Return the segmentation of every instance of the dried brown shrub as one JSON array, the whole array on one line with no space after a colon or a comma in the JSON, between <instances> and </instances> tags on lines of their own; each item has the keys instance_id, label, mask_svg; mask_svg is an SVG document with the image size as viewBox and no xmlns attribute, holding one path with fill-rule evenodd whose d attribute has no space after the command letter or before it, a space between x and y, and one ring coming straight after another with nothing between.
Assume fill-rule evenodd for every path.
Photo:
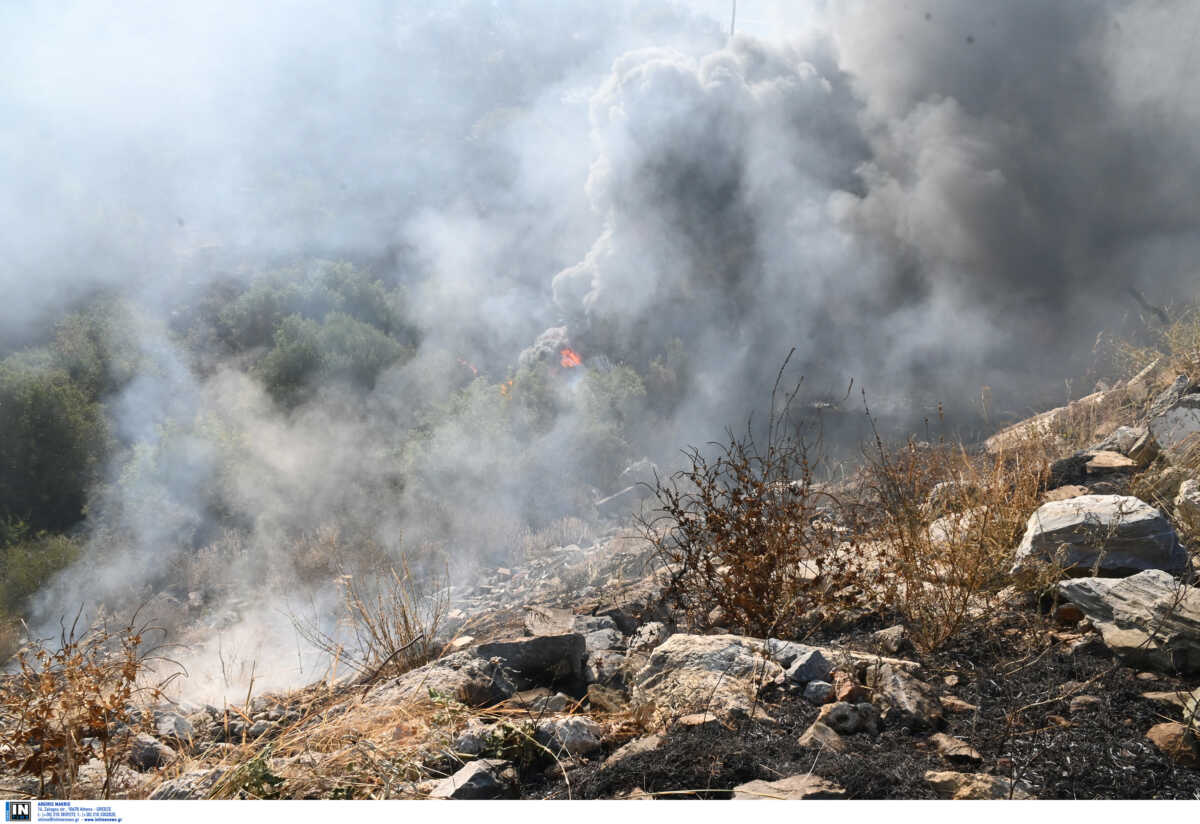
<instances>
[{"instance_id":1,"label":"dried brown shrub","mask_svg":"<svg viewBox=\"0 0 1200 824\"><path fill-rule=\"evenodd\" d=\"M711 456L692 446L684 451L690 466L651 486L653 509L636 518L640 534L651 542L672 576L669 590L695 626L705 627L711 610L719 608L722 624L756 636L799 636L809 630L829 592L854 579L856 561L846 529L838 524L840 502L820 486L813 471L821 440L815 426L792 422L787 414L799 386L785 398L781 412L775 412L779 386L777 378L764 444L756 441L750 424L744 437L729 432L726 442L710 444Z\"/></svg>"},{"instance_id":2,"label":"dried brown shrub","mask_svg":"<svg viewBox=\"0 0 1200 824\"><path fill-rule=\"evenodd\" d=\"M140 682L149 662L167 661L145 645L145 635L153 629L145 626L137 627L132 622L118 630L109 630L102 622L77 635L77 625L63 630L55 649L40 641L31 641L17 653L18 670L0 680L0 724L7 747L0 751L0 764L17 774L30 775L39 781L39 796L70 798L81 766L96 757L104 764L105 781L101 792L107 799L114 771L127 754L133 730L133 701L139 697L158 698L178 671L150 685Z\"/></svg>"}]
</instances>

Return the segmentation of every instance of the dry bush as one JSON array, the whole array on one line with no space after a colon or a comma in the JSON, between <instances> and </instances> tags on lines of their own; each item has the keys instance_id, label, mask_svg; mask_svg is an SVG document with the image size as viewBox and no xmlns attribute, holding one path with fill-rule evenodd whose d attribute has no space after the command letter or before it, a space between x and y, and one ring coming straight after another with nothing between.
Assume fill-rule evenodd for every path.
<instances>
[{"instance_id":1,"label":"dry bush","mask_svg":"<svg viewBox=\"0 0 1200 824\"><path fill-rule=\"evenodd\" d=\"M685 611L694 626L707 626L709 612L718 607L722 624L756 636L799 636L806 631L830 592L854 579L856 562L843 528L834 524L841 508L838 501L820 487L814 476L814 458L819 447L819 432L810 444L805 427L791 424L786 413L799 386L786 399L781 414L771 413L764 445L756 442L749 425L745 437L729 433L727 442L710 444L716 451L710 458L695 446L684 451L691 466L665 479L658 478L651 488L653 509L636 518L639 533L653 545L672 576L669 591ZM776 410L777 380L771 407Z\"/></svg>"},{"instance_id":2,"label":"dry bush","mask_svg":"<svg viewBox=\"0 0 1200 824\"><path fill-rule=\"evenodd\" d=\"M312 624L293 619L298 632L308 641L327 653L339 664L348 666L362 675L372 679L385 675L400 675L437 657L442 647L441 630L449 607L448 592L444 579L420 581L411 571L406 559L401 557L398 570L390 568L382 575L342 575L339 580L342 591L343 616L340 624L347 638L341 640L325 633Z\"/></svg>"},{"instance_id":3,"label":"dry bush","mask_svg":"<svg viewBox=\"0 0 1200 824\"><path fill-rule=\"evenodd\" d=\"M873 542L873 563L864 581L879 603L889 605L902 615L915 643L924 650L937 649L966 627L978 606L1011 582L1008 572L1031 513L1038 507L1051 462L1044 440L1028 441L997 454L971 457L961 445L908 443L897 449L888 449L877 434L874 453L868 456L859 516Z\"/></svg>"},{"instance_id":4,"label":"dry bush","mask_svg":"<svg viewBox=\"0 0 1200 824\"><path fill-rule=\"evenodd\" d=\"M75 626L62 632L56 650L39 641L31 642L17 654L18 670L0 680L0 724L7 747L0 750L0 763L15 773L33 776L39 781L39 796L70 798L81 766L96 757L102 761L106 778L101 792L107 799L113 773L126 756L133 731L133 700L138 697L157 699L178 671L151 685L139 683L150 662L168 660L156 655L157 649L144 647L145 634L152 629L131 624L112 632L101 623L77 635Z\"/></svg>"}]
</instances>

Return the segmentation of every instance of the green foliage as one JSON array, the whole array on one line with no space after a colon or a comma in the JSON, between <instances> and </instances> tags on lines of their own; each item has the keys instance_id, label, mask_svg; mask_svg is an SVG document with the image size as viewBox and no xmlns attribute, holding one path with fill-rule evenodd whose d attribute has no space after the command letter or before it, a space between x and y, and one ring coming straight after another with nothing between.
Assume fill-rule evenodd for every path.
<instances>
[{"instance_id":1,"label":"green foliage","mask_svg":"<svg viewBox=\"0 0 1200 824\"><path fill-rule=\"evenodd\" d=\"M409 353L407 348L378 329L342 313L329 313L322 324L296 315L283 319L274 336L274 348L260 361L259 370L267 389L276 400L286 405L292 405L302 399L307 389L319 381L341 379L363 389L372 389L380 372Z\"/></svg>"},{"instance_id":2,"label":"green foliage","mask_svg":"<svg viewBox=\"0 0 1200 824\"><path fill-rule=\"evenodd\" d=\"M406 324L404 312L405 302L403 289L390 289L369 273L350 264L318 261L307 266L295 266L270 272L254 280L245 291L218 311L217 320L221 337L237 351L269 345L287 318L294 316L322 322L333 314L346 315L404 343L413 343L416 333Z\"/></svg>"},{"instance_id":3,"label":"green foliage","mask_svg":"<svg viewBox=\"0 0 1200 824\"><path fill-rule=\"evenodd\" d=\"M65 536L42 533L34 537L14 541L0 547L0 614L19 614L29 597L47 583L54 574L70 565L79 557L81 547L77 542ZM10 534L17 531L10 528Z\"/></svg>"},{"instance_id":4,"label":"green foliage","mask_svg":"<svg viewBox=\"0 0 1200 824\"><path fill-rule=\"evenodd\" d=\"M99 404L61 368L55 368L46 353L36 351L9 357L0 363L0 519L26 520L33 529L61 530L81 519L88 490L107 447L107 433Z\"/></svg>"},{"instance_id":5,"label":"green foliage","mask_svg":"<svg viewBox=\"0 0 1200 824\"><path fill-rule=\"evenodd\" d=\"M313 321L295 315L285 319L274 334L274 347L260 363L259 371L267 389L274 398L282 404L289 405L296 402L312 377L318 372L321 366L320 337L320 326Z\"/></svg>"},{"instance_id":6,"label":"green foliage","mask_svg":"<svg viewBox=\"0 0 1200 824\"><path fill-rule=\"evenodd\" d=\"M56 364L65 370L71 381L93 400L98 399L118 391L134 377L140 365L141 355L134 332L135 321L127 307L116 301L102 300L82 311L67 316L58 323L52 349Z\"/></svg>"}]
</instances>

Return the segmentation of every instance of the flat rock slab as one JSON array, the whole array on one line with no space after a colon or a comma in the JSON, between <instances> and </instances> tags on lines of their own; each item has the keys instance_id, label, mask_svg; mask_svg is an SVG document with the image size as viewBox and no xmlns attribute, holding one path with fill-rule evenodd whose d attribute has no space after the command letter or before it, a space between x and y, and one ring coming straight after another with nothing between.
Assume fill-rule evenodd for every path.
<instances>
[{"instance_id":1,"label":"flat rock slab","mask_svg":"<svg viewBox=\"0 0 1200 824\"><path fill-rule=\"evenodd\" d=\"M1111 574L1156 569L1179 572L1187 566L1187 552L1180 543L1172 525L1161 512L1137 498L1117 495L1084 495L1065 500L1048 502L1039 507L1029 519L1012 571L1016 573L1040 563L1052 562L1067 570L1097 570Z\"/></svg>"},{"instance_id":2,"label":"flat rock slab","mask_svg":"<svg viewBox=\"0 0 1200 824\"><path fill-rule=\"evenodd\" d=\"M733 635L704 636L676 634L653 650L646 665L634 677L633 694L638 703L655 702L660 708L681 712L706 710L720 716L749 714L756 704L759 689L782 675L783 669L767 656L764 642Z\"/></svg>"},{"instance_id":3,"label":"flat rock slab","mask_svg":"<svg viewBox=\"0 0 1200 824\"><path fill-rule=\"evenodd\" d=\"M1128 665L1168 672L1193 673L1200 672L1200 589L1183 585L1164 571L1149 570L1124 579L1080 578L1061 582L1058 587L1060 595L1078 606L1100 632L1106 646Z\"/></svg>"},{"instance_id":4,"label":"flat rock slab","mask_svg":"<svg viewBox=\"0 0 1200 824\"><path fill-rule=\"evenodd\" d=\"M841 786L817 776L809 774L801 774L775 781L756 780L734 787L732 796L734 800L794 800L837 799L844 798L846 792Z\"/></svg>"}]
</instances>

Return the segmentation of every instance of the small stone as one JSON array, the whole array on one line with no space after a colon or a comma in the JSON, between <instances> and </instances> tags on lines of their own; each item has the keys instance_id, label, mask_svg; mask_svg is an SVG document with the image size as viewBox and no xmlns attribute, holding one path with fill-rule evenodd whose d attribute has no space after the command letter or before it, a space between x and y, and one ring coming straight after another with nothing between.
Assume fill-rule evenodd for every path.
<instances>
[{"instance_id":1,"label":"small stone","mask_svg":"<svg viewBox=\"0 0 1200 824\"><path fill-rule=\"evenodd\" d=\"M1145 671L1137 672L1136 679L1140 681L1156 681L1160 679L1159 675L1153 672Z\"/></svg>"},{"instance_id":2,"label":"small stone","mask_svg":"<svg viewBox=\"0 0 1200 824\"><path fill-rule=\"evenodd\" d=\"M941 797L959 800L996 800L1012 798L1017 799L1028 799L1033 797L1027 784L1019 781L1014 784L1010 779L979 773L965 773L946 771L927 771L924 777Z\"/></svg>"},{"instance_id":3,"label":"small stone","mask_svg":"<svg viewBox=\"0 0 1200 824\"><path fill-rule=\"evenodd\" d=\"M1147 733L1147 738L1171 760L1189 767L1200 767L1200 744L1193 733L1180 722L1167 722L1154 725Z\"/></svg>"},{"instance_id":4,"label":"small stone","mask_svg":"<svg viewBox=\"0 0 1200 824\"><path fill-rule=\"evenodd\" d=\"M879 645L882 650L890 654L895 655L907 650L911 645L908 640L906 630L903 625L896 625L875 632L872 636Z\"/></svg>"},{"instance_id":5,"label":"small stone","mask_svg":"<svg viewBox=\"0 0 1200 824\"><path fill-rule=\"evenodd\" d=\"M960 739L943 733L936 733L930 737L943 759L956 766L975 766L982 763L982 757L976 750Z\"/></svg>"},{"instance_id":6,"label":"small stone","mask_svg":"<svg viewBox=\"0 0 1200 824\"><path fill-rule=\"evenodd\" d=\"M833 680L834 700L855 703L866 700L867 692L864 687L857 682L852 674L842 670L837 670L832 673Z\"/></svg>"},{"instance_id":7,"label":"small stone","mask_svg":"<svg viewBox=\"0 0 1200 824\"><path fill-rule=\"evenodd\" d=\"M818 680L809 682L804 689L803 697L811 703L818 705L826 704L834 699L834 689L833 685L827 682Z\"/></svg>"},{"instance_id":8,"label":"small stone","mask_svg":"<svg viewBox=\"0 0 1200 824\"><path fill-rule=\"evenodd\" d=\"M953 713L964 713L977 711L980 707L969 703L953 695L940 696L940 703L946 711Z\"/></svg>"},{"instance_id":9,"label":"small stone","mask_svg":"<svg viewBox=\"0 0 1200 824\"><path fill-rule=\"evenodd\" d=\"M826 680L831 676L832 666L820 650L812 649L797 656L786 673L789 680L799 683L806 683L816 680Z\"/></svg>"},{"instance_id":10,"label":"small stone","mask_svg":"<svg viewBox=\"0 0 1200 824\"><path fill-rule=\"evenodd\" d=\"M820 799L839 799L845 797L845 790L838 785L811 774L800 774L776 781L757 780L733 787L733 800L797 800Z\"/></svg>"},{"instance_id":11,"label":"small stone","mask_svg":"<svg viewBox=\"0 0 1200 824\"><path fill-rule=\"evenodd\" d=\"M1084 619L1084 615L1077 605L1066 603L1059 606L1054 613L1054 620L1060 624L1068 626L1074 626Z\"/></svg>"},{"instance_id":12,"label":"small stone","mask_svg":"<svg viewBox=\"0 0 1200 824\"><path fill-rule=\"evenodd\" d=\"M1092 695L1080 695L1075 697L1070 701L1069 710L1072 715L1096 713L1103 710L1104 702L1100 697Z\"/></svg>"},{"instance_id":13,"label":"small stone","mask_svg":"<svg viewBox=\"0 0 1200 824\"><path fill-rule=\"evenodd\" d=\"M134 738L131 744L129 759L131 764L136 768L143 771L162 767L174 760L176 756L175 751L155 738L145 733L139 733Z\"/></svg>"},{"instance_id":14,"label":"small stone","mask_svg":"<svg viewBox=\"0 0 1200 824\"><path fill-rule=\"evenodd\" d=\"M943 682L947 687L952 688L957 687L961 680L957 674L950 674L943 677Z\"/></svg>"},{"instance_id":15,"label":"small stone","mask_svg":"<svg viewBox=\"0 0 1200 824\"><path fill-rule=\"evenodd\" d=\"M441 781L430 794L431 799L492 799L517 796L518 776L510 761L495 759L481 759L468 764L449 777Z\"/></svg>"},{"instance_id":16,"label":"small stone","mask_svg":"<svg viewBox=\"0 0 1200 824\"><path fill-rule=\"evenodd\" d=\"M603 729L598 723L584 716L574 716L541 722L537 727L537 738L552 749L574 756L586 755L600 749Z\"/></svg>"},{"instance_id":17,"label":"small stone","mask_svg":"<svg viewBox=\"0 0 1200 824\"><path fill-rule=\"evenodd\" d=\"M454 752L458 754L473 757L483 752L486 744L485 738L487 731L484 727L469 727L456 738L452 745Z\"/></svg>"},{"instance_id":18,"label":"small stone","mask_svg":"<svg viewBox=\"0 0 1200 824\"><path fill-rule=\"evenodd\" d=\"M802 747L812 747L823 748L838 752L845 752L848 746L838 733L820 721L812 724L799 739L798 744Z\"/></svg>"},{"instance_id":19,"label":"small stone","mask_svg":"<svg viewBox=\"0 0 1200 824\"><path fill-rule=\"evenodd\" d=\"M817 720L827 726L840 735L850 735L858 732L862 725L863 720L855 705L844 702L836 702L822 707Z\"/></svg>"},{"instance_id":20,"label":"small stone","mask_svg":"<svg viewBox=\"0 0 1200 824\"><path fill-rule=\"evenodd\" d=\"M656 734L630 741L619 748L608 757L603 763L603 768L607 769L626 759L634 756L657 751L663 745L665 738L661 735Z\"/></svg>"}]
</instances>

